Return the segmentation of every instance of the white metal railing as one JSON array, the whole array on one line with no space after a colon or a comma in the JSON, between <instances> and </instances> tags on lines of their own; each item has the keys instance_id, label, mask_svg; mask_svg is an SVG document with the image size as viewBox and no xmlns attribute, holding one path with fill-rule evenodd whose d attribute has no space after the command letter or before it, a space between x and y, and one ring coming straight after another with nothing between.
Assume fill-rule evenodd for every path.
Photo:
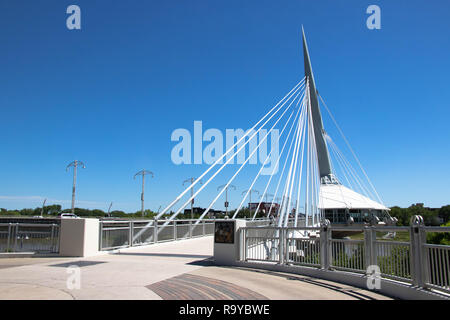
<instances>
[{"instance_id":1,"label":"white metal railing","mask_svg":"<svg viewBox=\"0 0 450 320\"><path fill-rule=\"evenodd\" d=\"M428 287L438 289L444 289L445 291L450 293L450 246L446 245L430 244L423 241L421 245L423 262L423 268L425 272L423 280ZM437 227L426 227L421 230L419 227L419 235L422 231L422 236L421 238L426 240L426 235L431 232L446 233L450 233L450 227L443 228Z\"/></svg>"},{"instance_id":2,"label":"white metal railing","mask_svg":"<svg viewBox=\"0 0 450 320\"><path fill-rule=\"evenodd\" d=\"M319 228L293 227L284 228L272 227L250 227L240 228L241 249L239 260L244 261L253 261L314 267L329 270L339 270L366 274L368 266L379 266L381 277L408 283L413 286L450 293L450 246L426 243L428 233L433 232L450 233L450 227L425 227L419 218L419 223L415 220L410 227L363 226L355 227L331 226L328 221ZM354 240L347 238L333 238L333 232L362 233L363 239ZM393 241L381 235L403 233L402 241Z\"/></svg>"},{"instance_id":3,"label":"white metal railing","mask_svg":"<svg viewBox=\"0 0 450 320\"><path fill-rule=\"evenodd\" d=\"M196 225L194 220L172 220L168 225L163 226L166 220L162 220L154 221L150 227L147 226L149 220L123 220L121 221L100 221L100 233L99 250L109 250L127 247L145 245L163 242L194 238L212 235L214 232L214 220L209 221L205 220ZM141 231L143 231L136 239L135 236Z\"/></svg>"},{"instance_id":4,"label":"white metal railing","mask_svg":"<svg viewBox=\"0 0 450 320\"><path fill-rule=\"evenodd\" d=\"M20 223L6 223L4 224L0 224L0 252L24 252L55 253L59 252L59 225L57 224Z\"/></svg>"}]
</instances>

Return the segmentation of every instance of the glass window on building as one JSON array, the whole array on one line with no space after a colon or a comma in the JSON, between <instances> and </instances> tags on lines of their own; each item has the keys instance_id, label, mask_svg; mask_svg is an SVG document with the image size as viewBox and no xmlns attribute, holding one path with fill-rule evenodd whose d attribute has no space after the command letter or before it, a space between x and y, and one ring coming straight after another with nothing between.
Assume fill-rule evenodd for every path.
<instances>
[{"instance_id":1,"label":"glass window on building","mask_svg":"<svg viewBox=\"0 0 450 320\"><path fill-rule=\"evenodd\" d=\"M350 217L352 217L355 223L362 223L363 219L362 221L361 211L358 209L351 209L349 213L350 213Z\"/></svg>"}]
</instances>

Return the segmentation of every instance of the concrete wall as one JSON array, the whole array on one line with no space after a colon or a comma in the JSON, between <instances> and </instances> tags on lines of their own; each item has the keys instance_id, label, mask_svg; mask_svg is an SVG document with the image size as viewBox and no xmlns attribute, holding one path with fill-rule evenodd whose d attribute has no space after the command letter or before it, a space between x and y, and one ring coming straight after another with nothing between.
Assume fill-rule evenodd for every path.
<instances>
[{"instance_id":1,"label":"concrete wall","mask_svg":"<svg viewBox=\"0 0 450 320\"><path fill-rule=\"evenodd\" d=\"M223 219L225 220L217 220L214 222L227 221L235 221L234 240L234 244L220 243L216 243L214 240L214 259L215 263L222 265L231 265L235 263L239 258L239 245L240 247L239 234L238 229L246 226L246 220L235 219L237 220Z\"/></svg>"},{"instance_id":2,"label":"concrete wall","mask_svg":"<svg viewBox=\"0 0 450 320\"><path fill-rule=\"evenodd\" d=\"M99 219L89 219L79 218L75 219L69 218L65 218L61 220L59 253L61 256L82 257L92 256L98 254L99 242Z\"/></svg>"}]
</instances>

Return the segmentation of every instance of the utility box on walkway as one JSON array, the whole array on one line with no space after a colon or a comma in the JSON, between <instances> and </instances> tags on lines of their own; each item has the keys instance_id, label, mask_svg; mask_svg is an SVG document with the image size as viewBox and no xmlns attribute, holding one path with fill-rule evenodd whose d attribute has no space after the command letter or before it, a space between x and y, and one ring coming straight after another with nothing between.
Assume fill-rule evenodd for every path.
<instances>
[{"instance_id":1,"label":"utility box on walkway","mask_svg":"<svg viewBox=\"0 0 450 320\"><path fill-rule=\"evenodd\" d=\"M239 256L239 247L240 245L238 228L246 227L246 220L235 219L224 219L215 221L214 238L214 260L216 264L223 265L233 265L238 260Z\"/></svg>"},{"instance_id":2,"label":"utility box on walkway","mask_svg":"<svg viewBox=\"0 0 450 320\"><path fill-rule=\"evenodd\" d=\"M61 218L60 238L59 253L61 256L82 257L92 256L98 254L99 248L99 219L90 219L78 218L74 219L70 218Z\"/></svg>"}]
</instances>

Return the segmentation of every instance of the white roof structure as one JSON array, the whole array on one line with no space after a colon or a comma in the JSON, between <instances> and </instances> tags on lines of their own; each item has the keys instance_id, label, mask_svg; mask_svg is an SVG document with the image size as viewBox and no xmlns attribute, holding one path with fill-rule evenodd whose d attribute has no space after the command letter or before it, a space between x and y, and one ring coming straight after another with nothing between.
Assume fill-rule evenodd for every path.
<instances>
[{"instance_id":1,"label":"white roof structure","mask_svg":"<svg viewBox=\"0 0 450 320\"><path fill-rule=\"evenodd\" d=\"M320 192L319 209L365 209L386 210L390 210L390 209L381 204L366 197L340 184L322 184L320 187Z\"/></svg>"}]
</instances>

